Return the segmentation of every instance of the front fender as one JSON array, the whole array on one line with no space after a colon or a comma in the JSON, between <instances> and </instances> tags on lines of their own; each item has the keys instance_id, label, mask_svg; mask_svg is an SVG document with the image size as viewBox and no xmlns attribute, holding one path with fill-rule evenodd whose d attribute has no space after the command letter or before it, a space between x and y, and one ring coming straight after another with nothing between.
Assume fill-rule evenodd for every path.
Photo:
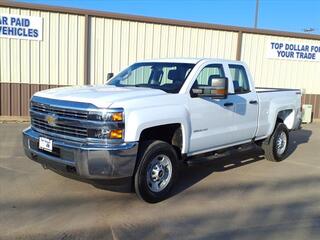
<instances>
[{"instance_id":1,"label":"front fender","mask_svg":"<svg viewBox=\"0 0 320 240\"><path fill-rule=\"evenodd\" d=\"M182 153L187 153L189 148L189 142L191 130L190 118L187 109L186 109L180 105L173 105L169 106L153 107L133 110L126 114L126 118L125 123L126 124L125 141L131 142L135 141L139 141L142 131L148 128L158 126L169 124L181 124L182 132Z\"/></svg>"}]
</instances>

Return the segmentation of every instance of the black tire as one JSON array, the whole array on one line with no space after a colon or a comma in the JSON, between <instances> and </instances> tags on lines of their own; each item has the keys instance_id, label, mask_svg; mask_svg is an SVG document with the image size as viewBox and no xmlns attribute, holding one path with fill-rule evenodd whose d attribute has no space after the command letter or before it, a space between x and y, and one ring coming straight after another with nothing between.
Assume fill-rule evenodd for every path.
<instances>
[{"instance_id":1,"label":"black tire","mask_svg":"<svg viewBox=\"0 0 320 240\"><path fill-rule=\"evenodd\" d=\"M289 144L289 133L287 128L285 124L281 123L280 123L278 124L277 124L274 131L270 137L264 141L263 140L262 146L261 146L264 151L266 160L277 162L282 160L286 158ZM282 153L278 153L277 142L283 132L286 136L286 142L285 147L283 152Z\"/></svg>"},{"instance_id":2,"label":"black tire","mask_svg":"<svg viewBox=\"0 0 320 240\"><path fill-rule=\"evenodd\" d=\"M178 175L178 158L177 153L174 147L163 141L156 140L154 141L146 141L142 143L139 150L138 159L138 165L135 172L134 179L134 185L135 191L138 197L143 200L149 203L156 203L161 201L167 198L170 194L172 187L176 183ZM163 156L167 156L171 163L172 168L172 172L171 177L166 186L161 191L157 192L151 190L152 186L148 186L148 182L147 178L149 165L159 155Z\"/></svg>"}]
</instances>

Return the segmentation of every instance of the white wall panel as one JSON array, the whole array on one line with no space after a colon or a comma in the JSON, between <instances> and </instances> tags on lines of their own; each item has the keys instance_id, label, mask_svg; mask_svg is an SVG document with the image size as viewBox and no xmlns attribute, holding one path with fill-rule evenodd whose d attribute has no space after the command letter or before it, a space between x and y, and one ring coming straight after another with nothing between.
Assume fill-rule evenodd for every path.
<instances>
[{"instance_id":1,"label":"white wall panel","mask_svg":"<svg viewBox=\"0 0 320 240\"><path fill-rule=\"evenodd\" d=\"M31 72L30 65L31 65L30 58L30 41L21 40L20 43L21 48L20 50L21 52L20 57L21 67L20 65L21 75L20 81L17 80L16 82L25 83L30 83L30 76ZM30 15L30 11L28 10L21 10L21 15ZM1 63L1 59L0 61Z\"/></svg>"},{"instance_id":2,"label":"white wall panel","mask_svg":"<svg viewBox=\"0 0 320 240\"><path fill-rule=\"evenodd\" d=\"M59 42L59 49L61 50L59 54L59 84L64 85L68 85L69 81L68 80L68 73L69 69L68 62L69 55L68 57L69 43L68 35L69 27L69 19L68 15L64 14L60 15L59 24L60 33Z\"/></svg>"},{"instance_id":3,"label":"white wall panel","mask_svg":"<svg viewBox=\"0 0 320 240\"><path fill-rule=\"evenodd\" d=\"M78 41L78 35L74 33L77 31L78 21L78 17L75 15L69 15L69 27L67 37L68 35L68 50L67 52L68 56L67 60L68 64L67 63L68 69L68 85L74 85L78 84L78 73L77 69L78 65L78 45L77 47Z\"/></svg>"},{"instance_id":4,"label":"white wall panel","mask_svg":"<svg viewBox=\"0 0 320 240\"><path fill-rule=\"evenodd\" d=\"M266 45L269 40L301 43L320 45L320 41L285 37L251 34L243 34L242 47L242 60L248 64L250 68L255 81L256 86L271 87L275 87L296 88L305 89L307 94L320 94L320 62L274 59L267 58Z\"/></svg>"},{"instance_id":5,"label":"white wall panel","mask_svg":"<svg viewBox=\"0 0 320 240\"><path fill-rule=\"evenodd\" d=\"M153 24L145 24L145 42L144 49L145 47L144 54L144 58L147 59L152 59L153 51ZM126 56L122 56L120 57L124 57Z\"/></svg>"},{"instance_id":6,"label":"white wall panel","mask_svg":"<svg viewBox=\"0 0 320 240\"><path fill-rule=\"evenodd\" d=\"M136 22L130 22L129 31L129 48L128 55L129 57L128 62L131 63L135 61L136 61L137 57L137 45L141 43L138 43L138 23ZM106 42L108 42L108 40L106 37ZM106 48L106 52L107 54L107 50ZM111 59L110 60L111 62Z\"/></svg>"},{"instance_id":7,"label":"white wall panel","mask_svg":"<svg viewBox=\"0 0 320 240\"><path fill-rule=\"evenodd\" d=\"M161 25L161 31L160 36L161 34L160 51L160 58L166 58L168 55L168 49L169 33L169 26L165 25Z\"/></svg>"},{"instance_id":8,"label":"white wall panel","mask_svg":"<svg viewBox=\"0 0 320 240\"><path fill-rule=\"evenodd\" d=\"M71 85L84 84L84 16L80 16L71 14L65 14L45 11L25 10L14 8L0 7L0 13L35 16L43 17L43 37L42 41L35 41L14 39L0 38L0 82L5 83L17 83L65 85Z\"/></svg>"},{"instance_id":9,"label":"white wall panel","mask_svg":"<svg viewBox=\"0 0 320 240\"><path fill-rule=\"evenodd\" d=\"M77 64L77 68L76 66L77 71L77 75L76 79L72 79L73 84L81 85L85 84L84 68L85 68L84 58L85 54L85 17L75 15L73 16L77 18L77 28L75 29L77 38L76 42L77 44L77 60L76 58ZM69 61L72 62L72 59Z\"/></svg>"},{"instance_id":10,"label":"white wall panel","mask_svg":"<svg viewBox=\"0 0 320 240\"><path fill-rule=\"evenodd\" d=\"M90 80L92 84L105 82L105 79L108 72L112 72L117 73L128 65L138 60L160 58L191 57L208 57L234 59L236 58L237 37L237 32L230 32L169 25L158 24L119 20L97 17L91 17L90 38Z\"/></svg>"},{"instance_id":11,"label":"white wall panel","mask_svg":"<svg viewBox=\"0 0 320 240\"><path fill-rule=\"evenodd\" d=\"M120 42L121 40L120 54L121 58L120 59L120 69L121 69L125 68L128 64L129 60L129 50L130 32L130 22L122 22L121 27L121 33ZM128 36L124 38L121 37L124 36Z\"/></svg>"},{"instance_id":12,"label":"white wall panel","mask_svg":"<svg viewBox=\"0 0 320 240\"><path fill-rule=\"evenodd\" d=\"M11 82L20 82L21 80L21 78L20 71L16 71L16 69L20 69L21 68L20 53L21 48L20 47L20 40L16 39L12 39L10 42L10 72ZM10 14L20 14L20 10L18 9L11 9L10 12Z\"/></svg>"},{"instance_id":13,"label":"white wall panel","mask_svg":"<svg viewBox=\"0 0 320 240\"><path fill-rule=\"evenodd\" d=\"M139 22L98 17L90 17L89 28L89 78L92 83L104 83L108 72L117 72L136 61L145 59L179 57L208 57L232 59L236 58L238 32L234 32L151 23ZM0 38L0 82L7 83L23 83L65 85L84 85L85 25L85 17L80 15L53 12L29 10L23 10L15 8L0 7L0 13L39 16L43 18L43 41L35 41ZM320 94L320 85L319 81L320 69L318 62L310 62L270 59L266 58L266 44L270 39L282 41L305 43L320 45L320 41L294 38L244 33L242 43L242 58L250 67L257 86L282 87L292 87L306 89L306 93Z\"/></svg>"},{"instance_id":14,"label":"white wall panel","mask_svg":"<svg viewBox=\"0 0 320 240\"><path fill-rule=\"evenodd\" d=\"M154 25L153 38L153 45L152 58L160 58L161 38L161 25L156 24ZM130 49L129 50L130 52Z\"/></svg>"},{"instance_id":15,"label":"white wall panel","mask_svg":"<svg viewBox=\"0 0 320 240\"><path fill-rule=\"evenodd\" d=\"M4 38L0 38L0 82L7 82L7 83L11 82L11 76L10 71L11 73L10 64L11 63L10 56L11 56L10 51L10 39ZM6 13L6 14L10 13L10 9L8 8L4 8L0 7L1 13Z\"/></svg>"},{"instance_id":16,"label":"white wall panel","mask_svg":"<svg viewBox=\"0 0 320 240\"><path fill-rule=\"evenodd\" d=\"M183 36L182 53L182 57L185 57L190 56L190 46L191 32L191 28L187 28L183 27L182 30L183 28Z\"/></svg>"},{"instance_id":17,"label":"white wall panel","mask_svg":"<svg viewBox=\"0 0 320 240\"><path fill-rule=\"evenodd\" d=\"M5 87L1 91L7 95L1 97L2 104L0 108L0 114L9 115L27 114L27 104L19 110L19 105L22 101L27 102L31 89L24 84L47 85L83 85L88 77L91 84L99 84L104 83L109 72L117 73L128 65L140 60L160 58L200 57L208 57L236 60L238 41L238 33L236 28L229 28L225 30L219 30L205 29L206 25L188 27L187 23L174 25L173 21L163 21L158 23L151 19L145 21L141 18L126 20L111 15L96 13L100 16L89 16L88 31L88 46L84 46L86 42L85 14L94 14L82 11L74 12L74 10L59 12L59 9L47 11L40 8L20 9L16 7L0 7L0 13L42 17L43 21L43 36L42 41L12 39L0 37L0 83L4 83ZM270 59L266 58L266 45L268 41L273 40L288 42L306 43L320 46L320 40L303 39L308 35L286 34L292 37L275 36L267 34L267 30L260 33L243 33L241 49L241 60L245 61L249 66L257 86L298 88L306 90L306 94L320 94L320 62L297 61ZM314 96L308 95L306 102L317 105L319 101ZM31 91L36 91L40 86L34 86ZM314 116L320 116L318 108ZM141 72L136 77L142 76L146 72ZM12 103L12 99L16 99L17 103ZM88 52L88 59L84 58ZM7 87L15 85L13 89ZM87 62L88 69L84 68ZM89 76L85 75L86 69Z\"/></svg>"},{"instance_id":18,"label":"white wall panel","mask_svg":"<svg viewBox=\"0 0 320 240\"><path fill-rule=\"evenodd\" d=\"M47 30L50 28L50 21L43 21L43 29L45 29L43 32L43 39L40 44L39 56L40 58L39 71L40 69L39 83L42 84L48 84L50 80L50 31ZM40 12L40 16L44 19L49 19L50 13L48 12ZM21 42L23 41L22 39Z\"/></svg>"},{"instance_id":19,"label":"white wall panel","mask_svg":"<svg viewBox=\"0 0 320 240\"><path fill-rule=\"evenodd\" d=\"M58 49L59 49L60 28L59 24L60 18L60 14L56 13L51 13L49 17L50 25L49 29L50 35L50 47L49 51L50 57L50 74L49 83L54 85L58 85L59 83L59 74L60 70L59 65L59 53Z\"/></svg>"},{"instance_id":20,"label":"white wall panel","mask_svg":"<svg viewBox=\"0 0 320 240\"><path fill-rule=\"evenodd\" d=\"M38 41L30 41L30 69L31 67L30 82L32 84L40 84L40 42ZM30 11L30 15L33 16L40 16L40 12L38 11ZM12 79L11 82L15 82L15 81L15 79ZM14 41L14 39L10 40L13 41ZM27 40L22 40L25 41L29 41ZM16 82L16 83L20 83L18 82Z\"/></svg>"}]
</instances>

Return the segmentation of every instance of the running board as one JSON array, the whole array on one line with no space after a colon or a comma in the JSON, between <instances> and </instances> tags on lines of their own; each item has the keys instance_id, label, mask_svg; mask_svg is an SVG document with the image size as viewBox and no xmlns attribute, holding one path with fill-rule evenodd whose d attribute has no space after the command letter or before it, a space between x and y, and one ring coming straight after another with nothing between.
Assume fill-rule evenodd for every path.
<instances>
[{"instance_id":1,"label":"running board","mask_svg":"<svg viewBox=\"0 0 320 240\"><path fill-rule=\"evenodd\" d=\"M242 151L246 151L253 147L254 146L252 143L248 143L248 144L241 145L215 151L211 152L203 153L201 154L188 157L184 160L185 162L188 166L192 166L196 165L210 162L216 159L218 159L230 155L231 151L235 151L234 150L242 152Z\"/></svg>"}]
</instances>

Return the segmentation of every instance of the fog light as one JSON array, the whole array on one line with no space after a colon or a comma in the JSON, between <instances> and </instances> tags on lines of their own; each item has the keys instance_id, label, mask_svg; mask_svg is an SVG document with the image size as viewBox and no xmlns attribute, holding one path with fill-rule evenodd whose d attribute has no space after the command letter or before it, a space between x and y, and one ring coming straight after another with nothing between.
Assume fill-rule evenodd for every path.
<instances>
[{"instance_id":1,"label":"fog light","mask_svg":"<svg viewBox=\"0 0 320 240\"><path fill-rule=\"evenodd\" d=\"M123 135L123 131L122 129L119 129L115 130L111 130L109 136L110 139L122 139Z\"/></svg>"}]
</instances>

